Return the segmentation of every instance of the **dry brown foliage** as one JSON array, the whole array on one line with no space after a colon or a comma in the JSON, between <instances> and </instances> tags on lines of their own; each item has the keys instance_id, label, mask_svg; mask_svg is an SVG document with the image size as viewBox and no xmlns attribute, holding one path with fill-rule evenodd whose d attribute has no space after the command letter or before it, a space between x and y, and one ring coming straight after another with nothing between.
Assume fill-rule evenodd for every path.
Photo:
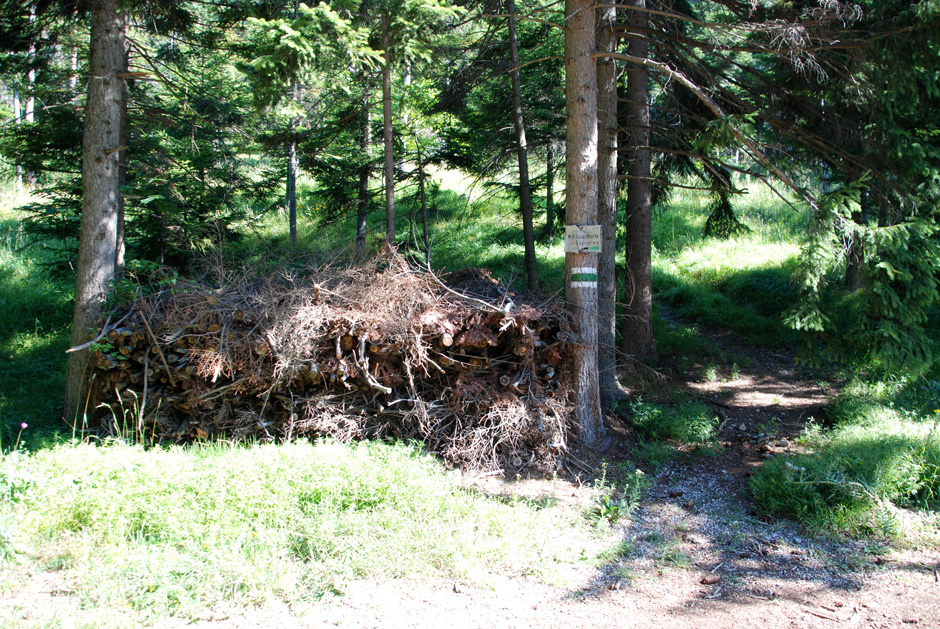
<instances>
[{"instance_id":1,"label":"dry brown foliage","mask_svg":"<svg viewBox=\"0 0 940 629\"><path fill-rule=\"evenodd\" d=\"M208 437L278 439L325 435L344 441L371 438L418 439L454 466L511 472L553 469L556 453L564 450L568 431L568 339L572 339L567 312L549 297L510 294L484 270L468 270L454 274L446 285L433 274L412 269L398 255L354 267L325 267L273 278L247 278L217 289L195 282L180 282L172 289L141 297L111 318L124 318L118 326L105 326L95 350L91 407L111 408L103 424L110 429L130 427L161 440L184 441Z\"/></svg>"}]
</instances>

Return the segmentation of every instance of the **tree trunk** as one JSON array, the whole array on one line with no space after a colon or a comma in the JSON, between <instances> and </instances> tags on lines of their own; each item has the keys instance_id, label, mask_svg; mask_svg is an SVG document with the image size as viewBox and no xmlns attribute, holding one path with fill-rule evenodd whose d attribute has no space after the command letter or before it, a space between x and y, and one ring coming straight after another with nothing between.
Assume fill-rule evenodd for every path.
<instances>
[{"instance_id":1,"label":"tree trunk","mask_svg":"<svg viewBox=\"0 0 940 629\"><path fill-rule=\"evenodd\" d=\"M27 72L28 95L23 105L23 118L26 123L33 124L35 121L35 99L34 94L35 90L36 74L35 66L37 54L37 47L35 41L31 41L28 48L28 58L29 68ZM21 181L30 186L36 184L36 173L29 171L23 172L21 168L20 173ZM30 23L34 23L36 20L35 6L30 6Z\"/></svg>"},{"instance_id":2,"label":"tree trunk","mask_svg":"<svg viewBox=\"0 0 940 629\"><path fill-rule=\"evenodd\" d=\"M546 151L546 198L545 202L546 214L546 221L543 236L543 240L550 241L554 234L554 220L555 216L554 197L554 147L552 141L549 141Z\"/></svg>"},{"instance_id":3,"label":"tree trunk","mask_svg":"<svg viewBox=\"0 0 940 629\"><path fill-rule=\"evenodd\" d=\"M428 268L430 268L429 222L428 219L428 209L426 197L425 174L422 150L416 133L415 137L417 148L417 160L419 184L419 191L423 225L423 234L425 261Z\"/></svg>"},{"instance_id":4,"label":"tree trunk","mask_svg":"<svg viewBox=\"0 0 940 629\"><path fill-rule=\"evenodd\" d=\"M658 357L652 326L651 254L652 216L650 166L650 117L648 72L643 65L627 62L628 85L627 90L628 211L626 223L627 234L625 251L627 274L625 308L622 324L621 350L641 363L656 363ZM634 57L646 60L648 54L647 32L648 14L644 11L627 10L627 53ZM626 0L625 6L645 9L647 0Z\"/></svg>"},{"instance_id":5,"label":"tree trunk","mask_svg":"<svg viewBox=\"0 0 940 629\"><path fill-rule=\"evenodd\" d=\"M299 165L297 150L296 129L300 120L295 116L289 123L289 139L286 190L286 201L288 210L289 230L289 243L292 248L296 246L297 236L297 215L296 192L296 182ZM290 88L290 95L292 99L297 100L297 81L292 81ZM292 19L297 20L299 9L299 0L296 0L293 6Z\"/></svg>"},{"instance_id":6,"label":"tree trunk","mask_svg":"<svg viewBox=\"0 0 940 629\"><path fill-rule=\"evenodd\" d=\"M566 101L567 116L566 133L566 224L571 225L592 225L597 223L597 78L594 58L596 13L590 0L566 0L565 11L567 26L565 33ZM580 440L587 446L593 446L605 432L601 410L598 376L597 347L597 253L566 253L566 297L572 308L573 322L577 337L573 358L575 378L575 403L574 416L580 430Z\"/></svg>"},{"instance_id":7,"label":"tree trunk","mask_svg":"<svg viewBox=\"0 0 940 629\"><path fill-rule=\"evenodd\" d=\"M845 281L848 291L854 292L866 287L865 258L864 242L856 236L847 245L845 264ZM861 211L852 213L851 220L858 225L868 225L869 219L869 211L872 205L871 196L867 191L861 194L860 203Z\"/></svg>"},{"instance_id":8,"label":"tree trunk","mask_svg":"<svg viewBox=\"0 0 940 629\"><path fill-rule=\"evenodd\" d=\"M289 126L290 141L288 149L288 162L286 186L286 200L288 209L289 227L289 242L291 247L296 246L297 234L296 188L296 181L298 165L297 145L295 133L297 120L293 119Z\"/></svg>"},{"instance_id":9,"label":"tree trunk","mask_svg":"<svg viewBox=\"0 0 940 629\"><path fill-rule=\"evenodd\" d=\"M123 80L118 76L123 67L126 17L119 9L120 0L98 0L92 3L90 42L89 77L82 150L83 203L71 342L74 347L89 341L89 331L98 321L102 306L111 289L110 282L114 277L116 254L116 229L120 191L119 185L120 135L122 110ZM65 410L67 417L77 417L84 411L85 381L89 350L71 352L69 359Z\"/></svg>"},{"instance_id":10,"label":"tree trunk","mask_svg":"<svg viewBox=\"0 0 940 629\"><path fill-rule=\"evenodd\" d=\"M538 289L538 269L535 251L535 241L533 219L533 210L527 158L527 145L521 98L521 90L519 70L519 58L516 31L515 8L514 0L506 0L511 60L512 69L510 71L512 94L514 124L517 142L517 156L518 160L520 209L523 221L524 251L524 264L527 275L528 288L533 291Z\"/></svg>"},{"instance_id":11,"label":"tree trunk","mask_svg":"<svg viewBox=\"0 0 940 629\"><path fill-rule=\"evenodd\" d=\"M27 81L29 88L29 93L24 105L24 115L26 123L31 123L35 122L34 114L35 108L35 98L33 94L35 90L36 71L34 66L36 62L37 52L37 47L34 39L29 45L27 54L28 58L29 68L27 72ZM30 15L29 20L31 24L36 22L36 14L34 6L30 6Z\"/></svg>"},{"instance_id":12,"label":"tree trunk","mask_svg":"<svg viewBox=\"0 0 940 629\"><path fill-rule=\"evenodd\" d=\"M601 226L602 242L598 266L598 357L599 383L602 400L606 405L624 396L617 378L616 315L617 288L616 283L616 247L618 168L617 148L618 118L617 69L615 61L611 57L597 56L598 110L598 221ZM617 39L615 34L616 6L602 6L597 9L598 20L596 42L598 55L616 51Z\"/></svg>"},{"instance_id":13,"label":"tree trunk","mask_svg":"<svg viewBox=\"0 0 940 629\"><path fill-rule=\"evenodd\" d=\"M70 59L70 70L68 80L69 90L76 90L78 79L78 46L74 45L71 46Z\"/></svg>"},{"instance_id":14,"label":"tree trunk","mask_svg":"<svg viewBox=\"0 0 940 629\"><path fill-rule=\"evenodd\" d=\"M119 192L123 189L126 179L128 158L127 154L129 142L129 117L128 113L129 87L127 78L122 78L120 87L122 104L121 111L120 136L118 142L121 148L118 152L118 180ZM118 196L118 215L116 229L115 258L115 279L124 279L126 246L125 241L125 199L122 191ZM127 33L125 29L124 38L124 49L123 66L120 72L126 76L130 66L130 46L126 37Z\"/></svg>"},{"instance_id":15,"label":"tree trunk","mask_svg":"<svg viewBox=\"0 0 940 629\"><path fill-rule=\"evenodd\" d=\"M369 208L369 181L372 169L372 164L370 152L372 139L371 134L370 96L367 91L363 98L364 103L362 112L359 133L359 152L362 162L360 167L357 206L356 249L358 255L362 256L365 252L368 214Z\"/></svg>"},{"instance_id":16,"label":"tree trunk","mask_svg":"<svg viewBox=\"0 0 940 629\"><path fill-rule=\"evenodd\" d=\"M394 170L391 82L392 61L391 38L389 30L388 16L386 12L383 16L384 44L383 89L383 112L385 165L384 166L386 206L386 242L390 247L395 247L395 219Z\"/></svg>"},{"instance_id":17,"label":"tree trunk","mask_svg":"<svg viewBox=\"0 0 940 629\"><path fill-rule=\"evenodd\" d=\"M22 124L22 114L21 103L18 91L14 89L13 92L13 116L14 124L18 125ZM15 164L15 187L17 191L22 191L23 187L23 167L19 164Z\"/></svg>"}]
</instances>

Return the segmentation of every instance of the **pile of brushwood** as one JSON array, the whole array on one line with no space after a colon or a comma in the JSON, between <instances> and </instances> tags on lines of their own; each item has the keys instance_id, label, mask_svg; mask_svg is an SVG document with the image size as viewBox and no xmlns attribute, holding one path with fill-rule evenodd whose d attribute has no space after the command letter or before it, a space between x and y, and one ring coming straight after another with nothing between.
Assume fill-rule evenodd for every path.
<instances>
[{"instance_id":1,"label":"pile of brushwood","mask_svg":"<svg viewBox=\"0 0 940 629\"><path fill-rule=\"evenodd\" d=\"M454 466L511 473L552 470L573 429L569 424L570 346L575 340L566 309L550 297L509 293L485 271L473 269L452 274L445 283L432 273L413 269L395 255L366 265L312 269L271 278L244 278L219 288L189 281L137 298L111 315L90 346L93 350L89 406L98 409L104 426L156 440L187 441L208 438L289 439L302 436L328 435L336 439L395 438L420 440Z\"/></svg>"}]
</instances>

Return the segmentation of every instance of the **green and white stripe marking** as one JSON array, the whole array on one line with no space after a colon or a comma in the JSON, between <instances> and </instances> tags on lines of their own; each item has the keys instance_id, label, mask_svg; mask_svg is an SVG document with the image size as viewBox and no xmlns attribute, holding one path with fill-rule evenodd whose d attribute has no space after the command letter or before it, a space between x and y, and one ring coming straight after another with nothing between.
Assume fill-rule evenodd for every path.
<instances>
[{"instance_id":1,"label":"green and white stripe marking","mask_svg":"<svg viewBox=\"0 0 940 629\"><path fill-rule=\"evenodd\" d=\"M570 286L578 288L597 288L597 269L593 267L575 267L571 269Z\"/></svg>"}]
</instances>

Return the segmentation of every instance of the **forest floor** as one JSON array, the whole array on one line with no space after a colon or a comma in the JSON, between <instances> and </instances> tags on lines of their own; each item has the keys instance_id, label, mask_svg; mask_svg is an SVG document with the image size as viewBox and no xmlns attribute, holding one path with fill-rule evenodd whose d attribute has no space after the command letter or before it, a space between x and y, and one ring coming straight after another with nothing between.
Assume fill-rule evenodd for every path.
<instances>
[{"instance_id":1,"label":"forest floor","mask_svg":"<svg viewBox=\"0 0 940 629\"><path fill-rule=\"evenodd\" d=\"M704 381L692 375L703 373L702 365L687 370L689 381L669 383L706 402L723 420L717 452L711 456L687 454L661 466L635 512L615 525L623 541L622 550L598 566L585 563L565 569L564 587L547 585L531 579L489 576L473 585L437 581L353 581L342 595L305 608L217 609L183 625L202 628L349 627L448 627L452 629L486 627L715 627L940 627L940 553L913 542L900 546L819 535L788 521L762 519L753 512L747 478L764 459L801 447L794 441L809 418L818 416L833 386L795 365L790 355L748 348L722 346L725 351L740 358L740 367L726 377ZM587 499L588 487L556 479L507 482L488 477L465 480L486 493L550 497L573 503ZM16 608L25 622L33 609L40 615L52 605L68 616L67 607L77 604L51 573L39 574L1 607Z\"/></svg>"}]
</instances>

